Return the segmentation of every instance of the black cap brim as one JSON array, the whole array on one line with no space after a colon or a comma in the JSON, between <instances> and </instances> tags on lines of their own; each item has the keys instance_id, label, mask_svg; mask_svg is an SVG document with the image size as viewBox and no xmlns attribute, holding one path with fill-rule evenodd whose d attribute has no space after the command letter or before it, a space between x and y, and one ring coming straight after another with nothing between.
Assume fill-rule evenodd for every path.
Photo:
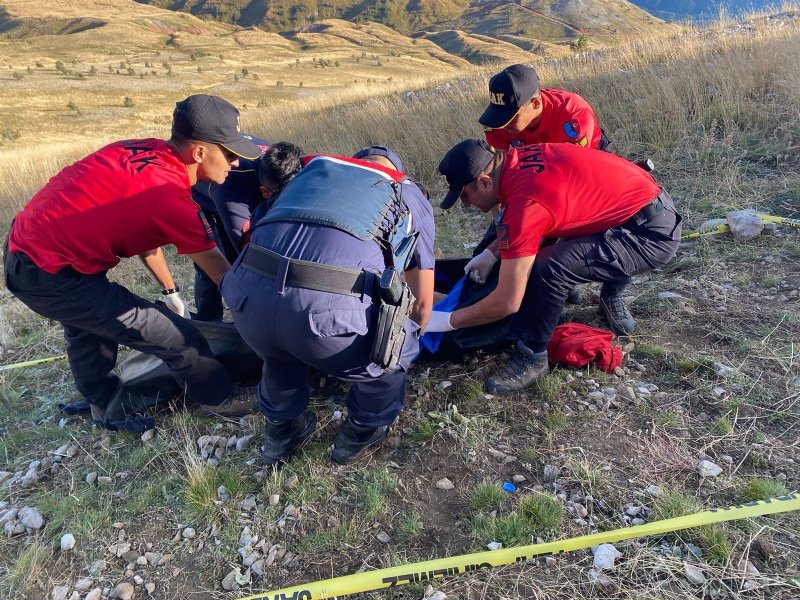
<instances>
[{"instance_id":1,"label":"black cap brim","mask_svg":"<svg viewBox=\"0 0 800 600\"><path fill-rule=\"evenodd\" d=\"M219 144L241 158L252 160L258 159L261 154L261 149L255 144L243 136L233 142L221 143Z\"/></svg>"},{"instance_id":2,"label":"black cap brim","mask_svg":"<svg viewBox=\"0 0 800 600\"><path fill-rule=\"evenodd\" d=\"M440 209L448 209L452 207L460 197L463 190L463 188L458 190L450 189L440 204Z\"/></svg>"},{"instance_id":3,"label":"black cap brim","mask_svg":"<svg viewBox=\"0 0 800 600\"><path fill-rule=\"evenodd\" d=\"M520 109L508 108L502 108L494 104L490 104L479 118L479 123L485 127L495 129L503 127L511 121L518 111Z\"/></svg>"}]
</instances>

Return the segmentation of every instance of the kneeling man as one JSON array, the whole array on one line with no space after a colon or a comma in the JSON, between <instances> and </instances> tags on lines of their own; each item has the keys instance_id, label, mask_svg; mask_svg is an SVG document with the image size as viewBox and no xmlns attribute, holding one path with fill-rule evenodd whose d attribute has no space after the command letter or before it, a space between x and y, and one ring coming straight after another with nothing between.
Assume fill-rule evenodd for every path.
<instances>
[{"instance_id":1,"label":"kneeling man","mask_svg":"<svg viewBox=\"0 0 800 600\"><path fill-rule=\"evenodd\" d=\"M490 323L513 314L512 333L517 337L517 350L508 365L485 382L490 393L507 394L527 387L550 370L546 350L570 290L578 283L602 282L601 306L616 334L630 333L635 325L621 295L633 275L663 266L676 255L681 233L681 220L668 193L659 186L648 172L620 157L605 152L563 144L536 144L500 153L481 140L462 140L447 153L438 167L450 186L441 208L450 208L458 199L485 212L500 204L496 220L498 237L490 249L501 262L498 287L479 303L451 312L433 312L426 331L444 331ZM541 238L563 238L559 243L540 249ZM484 280L492 265L481 275Z\"/></svg>"}]
</instances>

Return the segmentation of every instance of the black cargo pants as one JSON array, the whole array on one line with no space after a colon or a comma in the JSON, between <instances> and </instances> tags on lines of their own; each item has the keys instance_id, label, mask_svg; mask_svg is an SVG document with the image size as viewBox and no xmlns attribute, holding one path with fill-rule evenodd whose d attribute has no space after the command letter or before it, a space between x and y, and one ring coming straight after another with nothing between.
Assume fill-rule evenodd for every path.
<instances>
[{"instance_id":1,"label":"black cargo pants","mask_svg":"<svg viewBox=\"0 0 800 600\"><path fill-rule=\"evenodd\" d=\"M663 191L659 194L665 209L642 224L632 224L633 218L624 224L599 233L572 239L562 239L557 243L540 249L533 265L521 307L512 319L511 335L525 342L535 352L544 352L565 306L567 294L575 285L590 282L600 282L614 286L625 286L632 276L664 266L675 256L680 242L682 218L677 213L670 195Z\"/></svg>"},{"instance_id":2,"label":"black cargo pants","mask_svg":"<svg viewBox=\"0 0 800 600\"><path fill-rule=\"evenodd\" d=\"M189 321L180 317L161 304L148 301L134 294L121 285L109 281L104 272L86 276L66 267L54 275L42 270L25 254L8 252L6 243L4 259L5 278L8 290L35 312L47 318L58 321L63 325L69 364L78 390L91 403L104 409L120 382L113 373L119 344L156 356L165 362L180 385L185 387L187 398L195 403L220 404L230 392L231 382L222 365L215 359L207 342Z\"/></svg>"}]
</instances>

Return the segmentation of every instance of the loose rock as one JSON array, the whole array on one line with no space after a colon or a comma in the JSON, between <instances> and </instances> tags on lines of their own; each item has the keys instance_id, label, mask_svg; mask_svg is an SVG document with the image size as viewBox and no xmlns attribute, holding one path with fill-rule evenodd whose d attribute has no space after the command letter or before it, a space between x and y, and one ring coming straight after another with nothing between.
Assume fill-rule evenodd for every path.
<instances>
[{"instance_id":1,"label":"loose rock","mask_svg":"<svg viewBox=\"0 0 800 600\"><path fill-rule=\"evenodd\" d=\"M239 586L237 580L237 576L241 576L239 569L234 569L225 576L221 582L222 588L227 591L234 591L238 590Z\"/></svg>"},{"instance_id":2,"label":"loose rock","mask_svg":"<svg viewBox=\"0 0 800 600\"><path fill-rule=\"evenodd\" d=\"M702 570L702 569L684 562L684 574L687 580L691 583L697 585L702 585L706 583L706 578Z\"/></svg>"},{"instance_id":3,"label":"loose rock","mask_svg":"<svg viewBox=\"0 0 800 600\"><path fill-rule=\"evenodd\" d=\"M92 588L93 583L93 579L89 578L83 578L76 581L73 585L73 589L79 592L85 592Z\"/></svg>"},{"instance_id":4,"label":"loose rock","mask_svg":"<svg viewBox=\"0 0 800 600\"><path fill-rule=\"evenodd\" d=\"M23 507L18 513L17 517L21 525L32 530L39 530L44 524L44 519L40 512L35 507Z\"/></svg>"},{"instance_id":5,"label":"loose rock","mask_svg":"<svg viewBox=\"0 0 800 600\"><path fill-rule=\"evenodd\" d=\"M75 547L76 541L74 537L71 533L67 533L61 537L60 544L61 550L65 552L70 550Z\"/></svg>"},{"instance_id":6,"label":"loose rock","mask_svg":"<svg viewBox=\"0 0 800 600\"><path fill-rule=\"evenodd\" d=\"M455 487L452 481L446 477L437 481L435 485L437 489L444 490L451 490Z\"/></svg>"},{"instance_id":7,"label":"loose rock","mask_svg":"<svg viewBox=\"0 0 800 600\"><path fill-rule=\"evenodd\" d=\"M50 600L67 600L70 590L69 586L55 586L51 592L50 596Z\"/></svg>"},{"instance_id":8,"label":"loose rock","mask_svg":"<svg viewBox=\"0 0 800 600\"><path fill-rule=\"evenodd\" d=\"M284 486L283 486L285 490L290 490L296 487L299 483L299 477L295 474L287 478L284 482Z\"/></svg>"},{"instance_id":9,"label":"loose rock","mask_svg":"<svg viewBox=\"0 0 800 600\"><path fill-rule=\"evenodd\" d=\"M706 460L702 460L698 463L697 468L698 472L701 477L717 477L723 472L723 468L710 461Z\"/></svg>"},{"instance_id":10,"label":"loose rock","mask_svg":"<svg viewBox=\"0 0 800 600\"><path fill-rule=\"evenodd\" d=\"M381 542L387 544L391 542L391 537L384 531L380 531L376 536L377 540Z\"/></svg>"},{"instance_id":11,"label":"loose rock","mask_svg":"<svg viewBox=\"0 0 800 600\"><path fill-rule=\"evenodd\" d=\"M112 590L109 595L110 598L115 598L121 600L132 600L135 590L133 585L127 582L121 582L115 586Z\"/></svg>"}]
</instances>

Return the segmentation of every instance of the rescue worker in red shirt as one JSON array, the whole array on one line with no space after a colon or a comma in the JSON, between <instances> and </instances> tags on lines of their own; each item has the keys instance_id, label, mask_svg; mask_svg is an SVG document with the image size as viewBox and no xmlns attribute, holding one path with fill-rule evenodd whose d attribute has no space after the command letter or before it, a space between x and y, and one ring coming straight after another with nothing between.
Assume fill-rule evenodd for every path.
<instances>
[{"instance_id":1,"label":"rescue worker in red shirt","mask_svg":"<svg viewBox=\"0 0 800 600\"><path fill-rule=\"evenodd\" d=\"M240 157L258 159L259 149L240 134L238 109L220 97L195 94L176 104L173 116L171 139L130 139L110 144L57 173L16 216L6 243L4 262L7 289L34 311L63 325L69 363L77 387L91 405L93 419L109 427L124 427L126 414L120 414L123 393L120 379L113 373L119 344L157 356L167 364L191 401L208 405L220 404L230 391L230 380L203 337L191 324L160 303L153 303L108 280L107 271L117 265L121 257L139 256L161 287L166 298L179 294L159 248L174 243L179 253L186 254L217 283L230 266L216 246L215 239L190 191L197 181L223 182Z\"/></svg>"},{"instance_id":2,"label":"rescue worker in red shirt","mask_svg":"<svg viewBox=\"0 0 800 600\"><path fill-rule=\"evenodd\" d=\"M455 145L438 165L450 188L440 207L447 209L459 200L486 213L500 202L497 218L497 250L501 258L498 288L475 304L452 312L433 311L426 331L446 331L493 322L513 314L511 330L517 339L516 351L508 365L484 382L489 393L506 394L525 388L550 371L546 348L563 309L568 291L578 283L603 282L601 301L608 316L619 314L630 320L624 329L632 329L632 318L623 303L622 292L633 275L661 267L675 256L680 239L681 220L668 193L645 170L613 154L566 144L537 144L500 153L483 141L471 139ZM559 243L540 249L542 237L563 238Z\"/></svg>"},{"instance_id":3,"label":"rescue worker in red shirt","mask_svg":"<svg viewBox=\"0 0 800 600\"><path fill-rule=\"evenodd\" d=\"M568 143L588 148L606 150L610 143L600 127L592 107L579 94L555 89L540 89L538 75L533 68L519 63L508 67L491 78L489 84L490 103L479 119L480 124L486 128L486 142L498 150L506 151L510 148L525 146L536 143Z\"/></svg>"},{"instance_id":4,"label":"rescue worker in red shirt","mask_svg":"<svg viewBox=\"0 0 800 600\"><path fill-rule=\"evenodd\" d=\"M488 144L502 152L536 143L565 143L608 151L610 142L601 128L592 107L578 94L556 89L541 89L538 75L534 69L522 64L514 64L494 75L489 82L489 104L478 120L485 128L485 137ZM476 282L476 270L494 264L493 255L487 248L496 238L494 219L473 253L473 258L465 268L465 272ZM568 297L568 303L576 304L580 302L580 294L577 289L572 289Z\"/></svg>"}]
</instances>

